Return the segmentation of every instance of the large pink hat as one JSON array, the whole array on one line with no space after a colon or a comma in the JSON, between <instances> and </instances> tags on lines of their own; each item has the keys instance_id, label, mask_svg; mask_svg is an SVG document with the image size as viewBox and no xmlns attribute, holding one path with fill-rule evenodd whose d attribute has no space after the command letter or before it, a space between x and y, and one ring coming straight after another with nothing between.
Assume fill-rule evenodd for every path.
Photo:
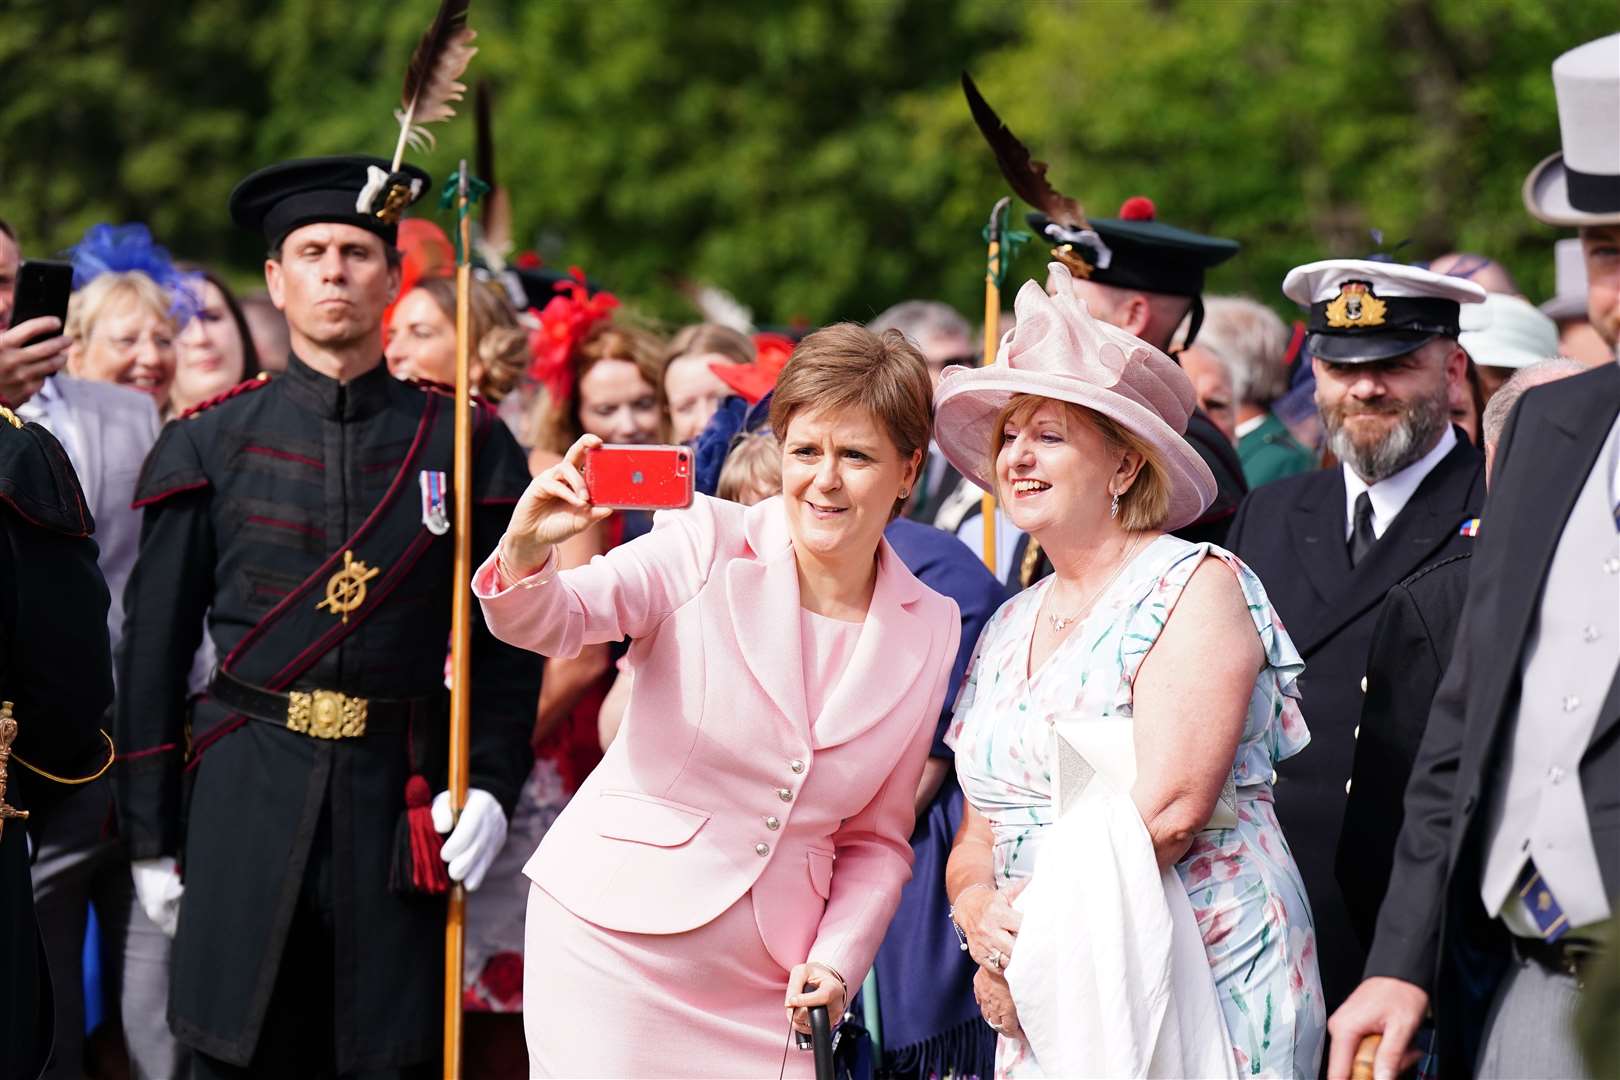
<instances>
[{"instance_id":1,"label":"large pink hat","mask_svg":"<svg viewBox=\"0 0 1620 1080\"><path fill-rule=\"evenodd\" d=\"M978 368L955 366L945 369L935 394L935 439L943 454L963 475L988 492L994 489L990 452L993 423L1014 396L1032 395L1080 405L1112 419L1151 446L1170 483L1170 506L1165 528L1170 531L1196 521L1215 498L1217 488L1210 469L1182 436L1197 401L1190 380L1170 357L1124 330L1093 318L1073 291L1068 267L1052 262L1048 280L1053 296L1034 281L1025 282L1015 300L1016 326L1002 338L994 364Z\"/></svg>"}]
</instances>

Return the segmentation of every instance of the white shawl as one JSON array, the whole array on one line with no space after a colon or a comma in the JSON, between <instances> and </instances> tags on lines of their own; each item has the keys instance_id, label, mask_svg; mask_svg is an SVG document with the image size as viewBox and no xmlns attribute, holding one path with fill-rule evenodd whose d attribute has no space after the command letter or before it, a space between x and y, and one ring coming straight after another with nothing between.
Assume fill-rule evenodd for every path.
<instances>
[{"instance_id":1,"label":"white shawl","mask_svg":"<svg viewBox=\"0 0 1620 1080\"><path fill-rule=\"evenodd\" d=\"M1059 816L1042 840L1033 876L1015 904L1023 915L1015 952L1006 971L1020 1024L1043 1076L1237 1078L1235 1057L1192 906L1176 870L1159 871L1149 835L1129 792L1136 770L1129 717L1059 718L1057 722L1055 793Z\"/></svg>"}]
</instances>

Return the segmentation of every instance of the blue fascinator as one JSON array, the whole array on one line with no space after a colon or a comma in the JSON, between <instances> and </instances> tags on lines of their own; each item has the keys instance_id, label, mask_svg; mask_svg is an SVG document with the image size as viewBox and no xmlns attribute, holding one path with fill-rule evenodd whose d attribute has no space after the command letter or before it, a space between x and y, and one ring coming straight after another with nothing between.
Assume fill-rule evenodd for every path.
<instances>
[{"instance_id":1,"label":"blue fascinator","mask_svg":"<svg viewBox=\"0 0 1620 1080\"><path fill-rule=\"evenodd\" d=\"M177 326L185 326L202 306L204 276L200 273L178 271L167 250L156 244L147 226L138 222L121 225L98 224L91 227L80 242L69 251L74 272L73 286L75 290L81 289L98 276L110 272L138 272L144 274L165 290L171 301L171 314Z\"/></svg>"},{"instance_id":2,"label":"blue fascinator","mask_svg":"<svg viewBox=\"0 0 1620 1080\"><path fill-rule=\"evenodd\" d=\"M694 475L694 486L699 493L714 496L726 458L742 436L768 429L771 396L768 392L763 399L751 406L741 396L733 396L726 399L696 441Z\"/></svg>"}]
</instances>

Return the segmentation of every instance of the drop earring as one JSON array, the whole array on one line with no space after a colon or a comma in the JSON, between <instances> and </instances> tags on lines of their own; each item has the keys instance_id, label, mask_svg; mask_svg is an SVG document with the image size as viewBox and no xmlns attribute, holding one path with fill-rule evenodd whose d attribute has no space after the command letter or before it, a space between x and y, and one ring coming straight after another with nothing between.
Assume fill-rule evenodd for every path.
<instances>
[{"instance_id":1,"label":"drop earring","mask_svg":"<svg viewBox=\"0 0 1620 1080\"><path fill-rule=\"evenodd\" d=\"M1120 497L1118 493L1113 493L1110 506L1110 519L1117 519L1120 508Z\"/></svg>"}]
</instances>

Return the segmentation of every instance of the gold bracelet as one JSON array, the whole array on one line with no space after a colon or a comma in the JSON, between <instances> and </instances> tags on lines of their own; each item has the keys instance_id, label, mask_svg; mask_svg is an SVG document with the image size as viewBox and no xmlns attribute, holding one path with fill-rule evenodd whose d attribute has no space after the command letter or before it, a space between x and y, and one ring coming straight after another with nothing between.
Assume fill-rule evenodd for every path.
<instances>
[{"instance_id":1,"label":"gold bracelet","mask_svg":"<svg viewBox=\"0 0 1620 1080\"><path fill-rule=\"evenodd\" d=\"M80 778L66 778L58 776L31 764L20 755L13 751L10 757L13 761L46 780L65 785L82 785L100 778L108 771L115 758L116 750L112 737L104 730L98 731L107 742L108 756L106 762L93 774Z\"/></svg>"}]
</instances>

